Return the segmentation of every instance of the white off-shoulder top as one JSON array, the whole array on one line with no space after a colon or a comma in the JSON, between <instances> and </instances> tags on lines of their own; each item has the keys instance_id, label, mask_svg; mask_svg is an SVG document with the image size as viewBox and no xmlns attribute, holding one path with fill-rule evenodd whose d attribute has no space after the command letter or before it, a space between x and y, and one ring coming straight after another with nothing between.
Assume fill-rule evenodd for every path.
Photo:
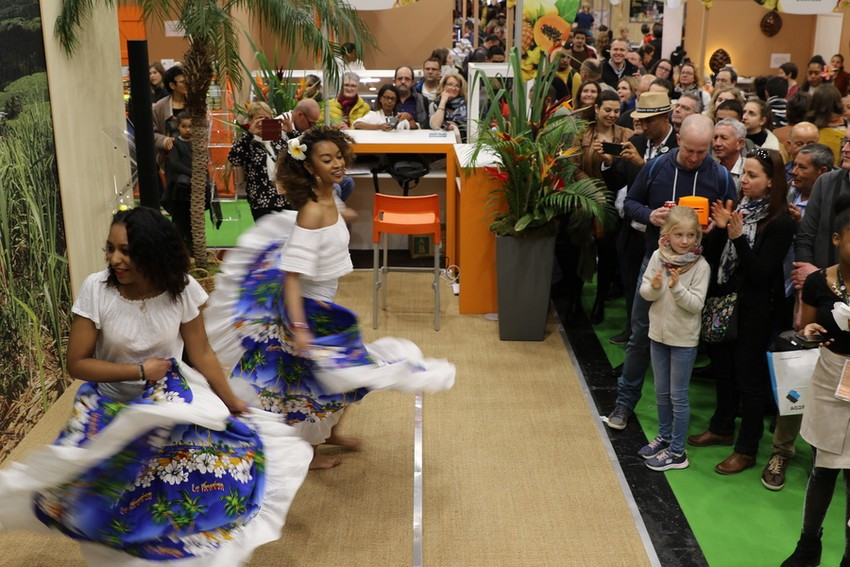
<instances>
[{"instance_id":1,"label":"white off-shoulder top","mask_svg":"<svg viewBox=\"0 0 850 567\"><path fill-rule=\"evenodd\" d=\"M317 229L306 229L296 225L286 243L281 258L279 268L285 271L299 273L302 289L302 295L307 298L323 301L333 301L338 287L338 279L354 270L348 249L349 239L349 232L341 215L339 215L336 224Z\"/></svg>"}]
</instances>

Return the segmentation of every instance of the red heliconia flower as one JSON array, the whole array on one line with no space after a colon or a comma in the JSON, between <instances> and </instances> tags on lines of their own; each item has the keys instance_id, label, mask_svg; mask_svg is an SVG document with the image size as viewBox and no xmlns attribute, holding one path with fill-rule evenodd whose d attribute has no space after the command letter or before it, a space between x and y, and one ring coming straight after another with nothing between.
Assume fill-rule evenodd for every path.
<instances>
[{"instance_id":1,"label":"red heliconia flower","mask_svg":"<svg viewBox=\"0 0 850 567\"><path fill-rule=\"evenodd\" d=\"M500 182L504 183L508 181L508 176L507 172L501 169L494 167L488 166L483 167L487 173Z\"/></svg>"}]
</instances>

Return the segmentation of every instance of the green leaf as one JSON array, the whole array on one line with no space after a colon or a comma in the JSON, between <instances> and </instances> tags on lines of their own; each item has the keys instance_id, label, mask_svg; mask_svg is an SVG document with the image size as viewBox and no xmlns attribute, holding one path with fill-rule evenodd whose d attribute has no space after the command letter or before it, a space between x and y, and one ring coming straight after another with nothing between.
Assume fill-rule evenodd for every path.
<instances>
[{"instance_id":1,"label":"green leaf","mask_svg":"<svg viewBox=\"0 0 850 567\"><path fill-rule=\"evenodd\" d=\"M514 228L518 232L524 230L534 219L534 215L529 213L525 215L517 221Z\"/></svg>"},{"instance_id":2,"label":"green leaf","mask_svg":"<svg viewBox=\"0 0 850 567\"><path fill-rule=\"evenodd\" d=\"M558 11L560 17L569 23L573 23L577 14L579 6L579 0L556 0L555 5Z\"/></svg>"}]
</instances>

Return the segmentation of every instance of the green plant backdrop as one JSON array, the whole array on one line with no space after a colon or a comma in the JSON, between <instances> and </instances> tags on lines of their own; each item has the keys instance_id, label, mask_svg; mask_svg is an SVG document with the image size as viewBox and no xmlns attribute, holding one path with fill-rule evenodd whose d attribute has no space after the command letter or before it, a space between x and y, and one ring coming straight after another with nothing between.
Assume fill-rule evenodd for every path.
<instances>
[{"instance_id":1,"label":"green plant backdrop","mask_svg":"<svg viewBox=\"0 0 850 567\"><path fill-rule=\"evenodd\" d=\"M37 2L11 2L0 0L0 46L25 40L28 56L25 61L19 58L16 50L0 50L0 66L5 72L0 79L0 228L0 432L6 432L19 417L15 411L36 404L46 411L48 404L62 389L62 361L69 325L71 297L55 152L40 21ZM25 392L33 400L21 400ZM8 439L0 438L0 450Z\"/></svg>"}]
</instances>

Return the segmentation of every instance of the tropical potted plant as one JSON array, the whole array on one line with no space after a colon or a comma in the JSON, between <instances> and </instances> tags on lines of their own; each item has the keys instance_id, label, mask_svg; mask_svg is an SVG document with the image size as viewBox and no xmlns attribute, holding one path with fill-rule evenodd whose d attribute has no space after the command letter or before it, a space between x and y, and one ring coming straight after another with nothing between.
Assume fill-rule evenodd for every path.
<instances>
[{"instance_id":1,"label":"tropical potted plant","mask_svg":"<svg viewBox=\"0 0 850 567\"><path fill-rule=\"evenodd\" d=\"M500 339L505 340L543 340L548 306L555 241L559 223L578 216L605 226L612 222L616 214L609 194L600 180L590 178L576 179L578 168L573 157L579 152L578 141L585 127L583 122L572 117L567 102L550 100L549 91L557 72L557 56L552 62L542 61L530 86L522 80L520 52L515 47L510 56L513 86L508 88L505 78L498 81L506 84L497 90L488 80L483 81L493 104L483 120L473 159L483 150L496 157L501 166L484 168L499 182L491 201L496 211L490 229L496 234L498 300Z\"/></svg>"},{"instance_id":2,"label":"tropical potted plant","mask_svg":"<svg viewBox=\"0 0 850 567\"><path fill-rule=\"evenodd\" d=\"M240 10L255 18L279 41L282 48L292 53L300 51L315 56L329 80L336 80L339 73L337 59L341 54L341 44L349 41L355 43L357 55L362 55L363 45L374 45L374 39L355 9L346 2L338 0L272 0L212 2L207 0L138 0L144 21L176 21L185 36L187 44L183 65L188 88L187 109L192 119L192 147L193 151L191 195L191 215L193 254L197 264L202 267L207 263L204 211L208 152L207 93L215 75L223 86L229 81L237 91L242 83L238 53L239 49L237 34L240 26L237 14ZM113 6L113 0L61 0L61 9L56 21L54 32L64 50L72 54L92 11L98 5Z\"/></svg>"}]
</instances>

